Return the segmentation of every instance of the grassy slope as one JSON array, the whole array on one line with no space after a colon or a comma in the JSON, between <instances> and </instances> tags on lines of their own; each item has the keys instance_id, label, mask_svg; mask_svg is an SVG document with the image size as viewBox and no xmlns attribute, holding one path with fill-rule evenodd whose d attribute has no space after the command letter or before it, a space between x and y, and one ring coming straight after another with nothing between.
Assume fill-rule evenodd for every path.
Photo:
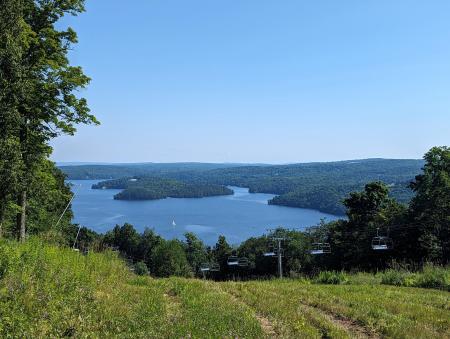
<instances>
[{"instance_id":1,"label":"grassy slope","mask_svg":"<svg viewBox=\"0 0 450 339\"><path fill-rule=\"evenodd\" d=\"M113 253L81 255L68 249L61 249L44 245L36 239L22 245L6 242L0 243L0 337L59 337L65 335L80 337L179 337L213 338L224 337L234 338L289 337L319 338L324 337L375 337L379 336L398 337L450 337L450 293L441 291L360 283L362 284L335 286L313 284L296 280L253 282L230 282L218 283L176 278L164 279L154 279L134 276Z\"/></svg>"}]
</instances>

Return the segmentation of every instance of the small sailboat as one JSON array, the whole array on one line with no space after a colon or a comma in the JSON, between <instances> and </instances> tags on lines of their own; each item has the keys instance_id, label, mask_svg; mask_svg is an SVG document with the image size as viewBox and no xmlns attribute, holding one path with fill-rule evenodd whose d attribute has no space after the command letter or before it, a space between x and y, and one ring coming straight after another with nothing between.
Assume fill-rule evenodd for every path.
<instances>
[{"instance_id":1,"label":"small sailboat","mask_svg":"<svg viewBox=\"0 0 450 339\"><path fill-rule=\"evenodd\" d=\"M175 227L176 225L175 220L172 221L172 226Z\"/></svg>"}]
</instances>

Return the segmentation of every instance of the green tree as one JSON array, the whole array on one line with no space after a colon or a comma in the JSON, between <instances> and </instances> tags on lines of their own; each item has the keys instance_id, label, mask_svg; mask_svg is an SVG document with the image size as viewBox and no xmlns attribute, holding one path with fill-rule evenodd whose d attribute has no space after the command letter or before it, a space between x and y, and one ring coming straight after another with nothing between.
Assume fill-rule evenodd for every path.
<instances>
[{"instance_id":1,"label":"green tree","mask_svg":"<svg viewBox=\"0 0 450 339\"><path fill-rule=\"evenodd\" d=\"M157 276L161 277L178 276L183 276L187 277L192 276L192 270L188 263L182 243L177 240L172 240L168 241L163 241L155 247L152 253L152 259L153 267L151 267L151 272Z\"/></svg>"},{"instance_id":2,"label":"green tree","mask_svg":"<svg viewBox=\"0 0 450 339\"><path fill-rule=\"evenodd\" d=\"M3 236L6 211L11 202L11 198L16 192L18 185L19 179L18 175L21 169L20 152L20 147L17 141L11 138L9 139L1 139L0 142L0 238Z\"/></svg>"},{"instance_id":3,"label":"green tree","mask_svg":"<svg viewBox=\"0 0 450 339\"><path fill-rule=\"evenodd\" d=\"M188 232L184 234L185 238L185 249L187 261L194 271L196 275L199 275L199 269L201 264L207 261L208 258L206 248L202 241L192 232Z\"/></svg>"},{"instance_id":4,"label":"green tree","mask_svg":"<svg viewBox=\"0 0 450 339\"><path fill-rule=\"evenodd\" d=\"M126 223L122 226L116 225L113 230L109 231L105 234L104 239L105 244L116 247L118 247L119 251L128 257L134 259L137 257L138 247L141 241L139 233L135 229L131 224Z\"/></svg>"},{"instance_id":5,"label":"green tree","mask_svg":"<svg viewBox=\"0 0 450 339\"><path fill-rule=\"evenodd\" d=\"M23 30L22 7L21 1L15 0L1 0L0 3L0 237L3 235L6 210L17 190L19 182L19 174L22 165L21 158L21 151L18 136L18 129L20 118L18 107L23 89L22 71L23 39Z\"/></svg>"},{"instance_id":6,"label":"green tree","mask_svg":"<svg viewBox=\"0 0 450 339\"><path fill-rule=\"evenodd\" d=\"M59 30L56 26L61 17L67 14L76 15L84 10L84 0L4 0L5 6L0 6L3 17L13 14L7 24L15 27L6 42L6 49L13 51L2 58L2 67L19 80L5 79L6 83L14 85L17 91L12 91L9 87L2 92L3 101L8 103L8 117L15 117L9 120L8 131L18 138L20 145L20 153L24 169L21 173L18 201L21 210L17 218L20 239L25 240L27 206L27 196L34 173L39 163L49 155L51 150L47 143L53 138L61 134L73 134L76 130L75 125L82 123L98 123L94 116L89 113L86 100L77 96L75 92L89 84L89 78L84 75L80 67L71 66L67 55L72 45L77 42L76 33L70 28ZM6 66L3 66L3 59L7 60ZM17 44L9 43L15 39Z\"/></svg>"},{"instance_id":7,"label":"green tree","mask_svg":"<svg viewBox=\"0 0 450 339\"><path fill-rule=\"evenodd\" d=\"M34 166L36 166L28 191L29 193L27 217L28 231L29 234L51 233L55 236L61 233L63 229L69 225L73 216L71 209L67 210L60 220L59 219L73 195L71 188L65 181L65 175L56 167L54 163L47 159L44 159ZM58 229L54 228L59 220Z\"/></svg>"},{"instance_id":8,"label":"green tree","mask_svg":"<svg viewBox=\"0 0 450 339\"><path fill-rule=\"evenodd\" d=\"M380 221L385 217L383 213L387 206L391 201L388 196L389 190L385 184L381 182L372 182L365 185L364 191L350 193L349 197L344 200L344 204L347 209L346 213L351 223L367 225L367 224Z\"/></svg>"},{"instance_id":9,"label":"green tree","mask_svg":"<svg viewBox=\"0 0 450 339\"><path fill-rule=\"evenodd\" d=\"M152 251L162 240L160 236L156 234L154 230L146 228L143 233L140 237L138 248L135 260L140 260L145 262L148 267L153 267L153 264L151 260L152 256L151 257Z\"/></svg>"},{"instance_id":10,"label":"green tree","mask_svg":"<svg viewBox=\"0 0 450 339\"><path fill-rule=\"evenodd\" d=\"M339 254L341 264L346 268L354 267L371 268L382 265L388 260L388 256L392 253L374 253L371 249L371 240L376 234L376 229L380 228L380 235L387 235L396 217L396 211L402 210L397 202L389 197L389 189L383 182L371 182L366 185L363 191L350 193L349 197L343 202L347 209L348 221L332 223L328 232L329 239L332 239L335 254Z\"/></svg>"},{"instance_id":11,"label":"green tree","mask_svg":"<svg viewBox=\"0 0 450 339\"><path fill-rule=\"evenodd\" d=\"M231 247L226 240L225 236L221 235L220 235L217 242L214 247L213 250L213 259L220 265L221 271L220 269L220 274L221 278L224 278L228 273L228 268L227 261L229 256L231 256L232 252L233 252Z\"/></svg>"},{"instance_id":12,"label":"green tree","mask_svg":"<svg viewBox=\"0 0 450 339\"><path fill-rule=\"evenodd\" d=\"M416 176L415 180L411 183L411 187L416 194L410 204L410 211L412 216L413 222L412 228L418 230L417 239L418 255L427 260L443 262L448 262L450 257L450 147L434 147L427 152L424 157L426 162L423 169L423 174Z\"/></svg>"}]
</instances>

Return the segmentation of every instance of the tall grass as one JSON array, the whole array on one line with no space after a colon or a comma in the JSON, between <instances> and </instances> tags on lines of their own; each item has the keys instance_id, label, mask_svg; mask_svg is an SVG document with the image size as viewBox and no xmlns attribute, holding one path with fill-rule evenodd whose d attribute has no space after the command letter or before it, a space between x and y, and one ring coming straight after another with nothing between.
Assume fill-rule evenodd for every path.
<instances>
[{"instance_id":1,"label":"tall grass","mask_svg":"<svg viewBox=\"0 0 450 339\"><path fill-rule=\"evenodd\" d=\"M244 305L236 305L231 297L222 291L209 288L203 281L171 278L158 280L133 274L114 252L90 253L86 256L67 248L60 248L48 245L37 239L31 239L23 244L7 241L0 241L0 338L16 337L33 338L48 338L69 336L80 337L94 337L167 338L178 337L205 338L209 337L232 338L238 337L255 338L263 338L263 332L252 310Z\"/></svg>"},{"instance_id":2,"label":"tall grass","mask_svg":"<svg viewBox=\"0 0 450 339\"><path fill-rule=\"evenodd\" d=\"M313 338L328 337L335 338L356 337L360 334L377 334L388 337L450 337L450 296L448 292L431 289L401 288L379 285L378 276L359 274L357 278L338 272L325 272L314 281L300 280L282 280L220 283L182 278L154 279L132 273L114 252L81 254L68 249L48 245L37 239L31 239L23 244L0 240L0 338L18 337L31 338L75 337L174 338L239 338L290 337ZM405 286L408 277L414 277L412 286L439 288L444 285L448 287L448 270L429 266L417 274L389 271L383 274L384 282Z\"/></svg>"},{"instance_id":3,"label":"tall grass","mask_svg":"<svg viewBox=\"0 0 450 339\"><path fill-rule=\"evenodd\" d=\"M288 337L327 337L340 338L348 336L353 337L359 337L355 332L355 328L360 328L362 333L370 335L394 338L450 338L450 295L446 292L431 289L427 290L378 285L353 284L337 285L311 284L295 280L269 281L238 283L229 282L223 283L224 288L235 294L262 313L267 315L277 326L278 332Z\"/></svg>"},{"instance_id":4,"label":"tall grass","mask_svg":"<svg viewBox=\"0 0 450 339\"><path fill-rule=\"evenodd\" d=\"M422 270L417 272L411 272L406 270L390 269L381 274L381 284L400 286L413 287L432 288L450 291L450 268L435 266L429 264L424 266Z\"/></svg>"}]
</instances>

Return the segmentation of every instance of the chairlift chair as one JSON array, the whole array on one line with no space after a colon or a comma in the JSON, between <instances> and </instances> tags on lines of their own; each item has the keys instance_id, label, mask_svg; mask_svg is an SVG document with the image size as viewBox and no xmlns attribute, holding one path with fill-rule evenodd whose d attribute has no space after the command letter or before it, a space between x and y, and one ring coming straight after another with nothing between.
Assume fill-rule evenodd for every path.
<instances>
[{"instance_id":1,"label":"chairlift chair","mask_svg":"<svg viewBox=\"0 0 450 339\"><path fill-rule=\"evenodd\" d=\"M205 272L210 271L210 265L208 263L204 263L200 265L200 270L201 272Z\"/></svg>"},{"instance_id":2,"label":"chairlift chair","mask_svg":"<svg viewBox=\"0 0 450 339\"><path fill-rule=\"evenodd\" d=\"M276 256L276 255L275 251L270 251L270 250L267 252L263 253L264 256L269 257Z\"/></svg>"},{"instance_id":3,"label":"chairlift chair","mask_svg":"<svg viewBox=\"0 0 450 339\"><path fill-rule=\"evenodd\" d=\"M249 260L245 257L243 257L238 259L238 266L243 267L248 267L249 265Z\"/></svg>"},{"instance_id":4,"label":"chairlift chair","mask_svg":"<svg viewBox=\"0 0 450 339\"><path fill-rule=\"evenodd\" d=\"M239 258L236 256L230 256L229 258L228 256L227 265L230 266L237 266L239 263Z\"/></svg>"},{"instance_id":5,"label":"chairlift chair","mask_svg":"<svg viewBox=\"0 0 450 339\"><path fill-rule=\"evenodd\" d=\"M212 263L210 266L210 271L212 272L216 272L220 271L220 265L217 263Z\"/></svg>"},{"instance_id":6,"label":"chairlift chair","mask_svg":"<svg viewBox=\"0 0 450 339\"><path fill-rule=\"evenodd\" d=\"M393 248L393 242L391 238L387 236L380 236L379 233L379 228L377 228L377 235L373 238L372 239L371 245L372 249L378 251L389 250Z\"/></svg>"},{"instance_id":7,"label":"chairlift chair","mask_svg":"<svg viewBox=\"0 0 450 339\"><path fill-rule=\"evenodd\" d=\"M313 243L312 246L312 250L311 248L310 254L314 255L318 255L327 254L331 253L331 247L329 243Z\"/></svg>"},{"instance_id":8,"label":"chairlift chair","mask_svg":"<svg viewBox=\"0 0 450 339\"><path fill-rule=\"evenodd\" d=\"M276 252L273 244L270 244L269 247L268 251L263 254L264 256L269 257L276 256Z\"/></svg>"},{"instance_id":9,"label":"chairlift chair","mask_svg":"<svg viewBox=\"0 0 450 339\"><path fill-rule=\"evenodd\" d=\"M391 238L384 236L377 236L372 239L372 249L377 251L382 250L389 250L393 248L393 243Z\"/></svg>"}]
</instances>

